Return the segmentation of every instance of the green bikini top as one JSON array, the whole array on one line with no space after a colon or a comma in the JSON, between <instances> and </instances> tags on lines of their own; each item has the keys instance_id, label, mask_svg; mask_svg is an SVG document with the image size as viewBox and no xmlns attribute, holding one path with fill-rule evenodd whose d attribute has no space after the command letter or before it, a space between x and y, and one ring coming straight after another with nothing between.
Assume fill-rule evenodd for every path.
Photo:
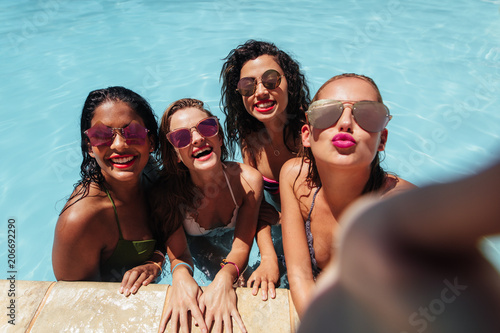
<instances>
[{"instance_id":1,"label":"green bikini top","mask_svg":"<svg viewBox=\"0 0 500 333\"><path fill-rule=\"evenodd\" d=\"M143 263L151 257L155 250L156 240L153 239L137 241L124 240L121 229L115 204L108 190L106 188L106 193L112 204L114 211L115 217L119 232L119 240L112 254L101 266L101 280L113 282L122 280L122 278L126 271Z\"/></svg>"}]
</instances>

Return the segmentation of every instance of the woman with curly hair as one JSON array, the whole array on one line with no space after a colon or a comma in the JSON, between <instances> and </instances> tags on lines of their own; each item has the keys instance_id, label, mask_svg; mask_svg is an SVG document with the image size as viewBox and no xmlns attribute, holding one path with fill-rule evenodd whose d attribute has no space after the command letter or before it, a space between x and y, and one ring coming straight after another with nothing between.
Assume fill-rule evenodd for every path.
<instances>
[{"instance_id":1,"label":"woman with curly hair","mask_svg":"<svg viewBox=\"0 0 500 333\"><path fill-rule=\"evenodd\" d=\"M165 258L162 252L155 251L156 243L149 225L149 209L145 193L151 182L151 175L146 170L154 171L155 161L150 155L156 152L158 145L158 125L152 109L146 100L131 90L121 87L111 87L90 92L84 104L81 117L81 147L83 158L81 166L81 178L60 214L56 227L53 248L53 268L57 280L83 280L122 281L120 291L126 295L136 292L141 285L147 285L159 275Z\"/></svg>"},{"instance_id":2,"label":"woman with curly hair","mask_svg":"<svg viewBox=\"0 0 500 333\"><path fill-rule=\"evenodd\" d=\"M226 118L225 123L227 131L230 151L234 156L236 149L240 148L244 163L249 165L260 171L263 176L266 191L265 196L268 201L280 211L279 192L279 186L278 182L280 170L283 164L298 153L300 146L300 129L305 120L304 114L310 102L310 94L304 75L301 71L298 63L294 59L271 43L260 41L250 40L232 50L226 58L221 72L222 84L222 108Z\"/></svg>"},{"instance_id":3,"label":"woman with curly hair","mask_svg":"<svg viewBox=\"0 0 500 333\"><path fill-rule=\"evenodd\" d=\"M221 72L222 86L222 96L221 103L223 111L226 116L225 124L227 131L230 152L234 155L240 149L244 163L259 170L264 180L264 199L260 209L258 230L256 239L261 251L261 264L257 270L258 276L251 276L247 283L250 288L253 284L253 294L257 295L260 276L266 276L261 289L263 299L267 299L268 289L272 298L275 294L275 285L279 278L278 260L271 236L270 225L275 224L279 218L278 213L281 209L278 179L282 165L298 153L301 145L300 138L300 129L305 120L304 113L310 101L310 94L304 75L301 71L298 62L271 42L249 40L232 50L225 59ZM281 249L279 236L275 243Z\"/></svg>"},{"instance_id":4,"label":"woman with curly hair","mask_svg":"<svg viewBox=\"0 0 500 333\"><path fill-rule=\"evenodd\" d=\"M291 294L299 316L303 314L312 294L316 278L334 255L332 251L333 241L338 228L338 218L347 206L366 193L374 193L381 196L386 196L414 187L414 185L384 171L380 165L379 151L384 151L388 134L386 126L391 118L388 108L384 105L378 88L372 79L362 75L350 74L342 74L332 78L320 87L306 113L308 122L302 128L303 158L290 159L283 167L280 177L282 187L281 196L283 207L282 217L283 243Z\"/></svg>"}]
</instances>

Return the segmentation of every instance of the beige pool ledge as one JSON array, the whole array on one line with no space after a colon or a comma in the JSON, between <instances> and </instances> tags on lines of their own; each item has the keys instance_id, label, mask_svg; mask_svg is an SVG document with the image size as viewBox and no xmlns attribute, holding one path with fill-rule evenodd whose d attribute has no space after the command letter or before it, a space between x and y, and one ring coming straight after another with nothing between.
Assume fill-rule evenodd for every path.
<instances>
[{"instance_id":1,"label":"beige pool ledge","mask_svg":"<svg viewBox=\"0 0 500 333\"><path fill-rule=\"evenodd\" d=\"M119 283L79 282L15 281L15 288L9 280L0 280L0 303L3 310L0 325L0 332L147 332L157 332L168 296L169 285L153 284L141 288L138 293L127 298L118 292ZM238 308L248 332L295 332L299 322L289 291L285 289L278 289L276 298L265 301L251 295L251 288L237 288ZM240 332L237 324L233 321L233 332ZM15 297L9 296L9 290L14 290ZM193 325L192 332L200 332L198 328ZM8 322L14 318L15 326ZM170 323L166 330L170 332Z\"/></svg>"}]
</instances>

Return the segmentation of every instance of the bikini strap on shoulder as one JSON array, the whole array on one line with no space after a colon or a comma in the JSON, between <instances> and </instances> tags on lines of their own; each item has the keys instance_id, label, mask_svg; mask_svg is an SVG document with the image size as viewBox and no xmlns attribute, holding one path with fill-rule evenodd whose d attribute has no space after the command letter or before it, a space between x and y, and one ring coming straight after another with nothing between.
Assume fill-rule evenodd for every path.
<instances>
[{"instance_id":1,"label":"bikini strap on shoulder","mask_svg":"<svg viewBox=\"0 0 500 333\"><path fill-rule=\"evenodd\" d=\"M321 186L319 186L315 192L313 196L313 197L310 209L308 213L307 221L308 219L310 222L310 218L313 208L315 204L315 200L318 193L321 188Z\"/></svg>"},{"instance_id":2,"label":"bikini strap on shoulder","mask_svg":"<svg viewBox=\"0 0 500 333\"><path fill-rule=\"evenodd\" d=\"M223 168L223 170L222 170L228 187L232 198L234 203L236 207L238 207L237 202L236 200L232 189L227 175ZM223 165L225 169L225 165L223 163Z\"/></svg>"},{"instance_id":3,"label":"bikini strap on shoulder","mask_svg":"<svg viewBox=\"0 0 500 333\"><path fill-rule=\"evenodd\" d=\"M122 233L120 225L118 216L116 207L114 201L111 196L107 188L105 188L105 191L110 201L111 201L114 212L115 218L119 232L119 239L123 239Z\"/></svg>"}]
</instances>

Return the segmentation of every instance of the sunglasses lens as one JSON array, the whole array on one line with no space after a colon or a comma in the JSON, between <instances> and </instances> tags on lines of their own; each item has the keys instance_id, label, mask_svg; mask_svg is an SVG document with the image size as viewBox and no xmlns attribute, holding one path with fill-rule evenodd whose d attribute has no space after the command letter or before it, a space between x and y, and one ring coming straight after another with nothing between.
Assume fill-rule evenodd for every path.
<instances>
[{"instance_id":1,"label":"sunglasses lens","mask_svg":"<svg viewBox=\"0 0 500 333\"><path fill-rule=\"evenodd\" d=\"M281 80L281 75L275 70L267 70L262 76L262 84L268 89L273 89L277 88L280 84Z\"/></svg>"},{"instance_id":2,"label":"sunglasses lens","mask_svg":"<svg viewBox=\"0 0 500 333\"><path fill-rule=\"evenodd\" d=\"M179 129L168 133L167 138L175 148L183 148L190 144L191 140L191 134L189 130L184 128L183 129Z\"/></svg>"},{"instance_id":3,"label":"sunglasses lens","mask_svg":"<svg viewBox=\"0 0 500 333\"><path fill-rule=\"evenodd\" d=\"M385 105L381 103L377 102L357 102L354 106L353 114L356 121L365 131L373 133L379 132L383 130L387 124L390 119L389 115L389 111Z\"/></svg>"},{"instance_id":4,"label":"sunglasses lens","mask_svg":"<svg viewBox=\"0 0 500 333\"><path fill-rule=\"evenodd\" d=\"M186 128L181 128L170 132L167 134L167 138L175 148L183 148L189 145L192 139L191 130ZM199 122L196 126L196 130L201 136L206 137L211 137L217 134L219 129L217 119L215 118L206 118Z\"/></svg>"},{"instance_id":5,"label":"sunglasses lens","mask_svg":"<svg viewBox=\"0 0 500 333\"><path fill-rule=\"evenodd\" d=\"M314 128L321 129L325 129L333 125L337 122L341 115L343 111L343 104L338 101L329 101L327 102L320 100L319 101L312 103L307 112L308 121Z\"/></svg>"},{"instance_id":6,"label":"sunglasses lens","mask_svg":"<svg viewBox=\"0 0 500 333\"><path fill-rule=\"evenodd\" d=\"M92 146L96 146L111 145L111 144L113 137L113 130L101 123L98 123L86 131L85 132L88 137L89 137L90 143Z\"/></svg>"},{"instance_id":7,"label":"sunglasses lens","mask_svg":"<svg viewBox=\"0 0 500 333\"><path fill-rule=\"evenodd\" d=\"M276 70L270 69L265 72L262 76L261 81L265 88L270 89L276 89L280 85L281 81L281 75ZM254 78L246 77L239 80L237 87L237 91L243 96L251 96L255 91L256 85L256 81Z\"/></svg>"},{"instance_id":8,"label":"sunglasses lens","mask_svg":"<svg viewBox=\"0 0 500 333\"><path fill-rule=\"evenodd\" d=\"M237 91L243 96L251 96L254 92L255 87L255 83L254 79L246 77L247 78L242 78L238 83L237 87Z\"/></svg>"},{"instance_id":9,"label":"sunglasses lens","mask_svg":"<svg viewBox=\"0 0 500 333\"><path fill-rule=\"evenodd\" d=\"M207 118L199 123L197 126L197 129L200 134L205 137L211 137L217 134L218 132L218 124L216 119L214 118Z\"/></svg>"},{"instance_id":10,"label":"sunglasses lens","mask_svg":"<svg viewBox=\"0 0 500 333\"><path fill-rule=\"evenodd\" d=\"M128 145L143 145L145 142L146 137L147 133L147 130L137 122L135 121L134 121L124 128L123 129L123 134L125 138Z\"/></svg>"}]
</instances>

